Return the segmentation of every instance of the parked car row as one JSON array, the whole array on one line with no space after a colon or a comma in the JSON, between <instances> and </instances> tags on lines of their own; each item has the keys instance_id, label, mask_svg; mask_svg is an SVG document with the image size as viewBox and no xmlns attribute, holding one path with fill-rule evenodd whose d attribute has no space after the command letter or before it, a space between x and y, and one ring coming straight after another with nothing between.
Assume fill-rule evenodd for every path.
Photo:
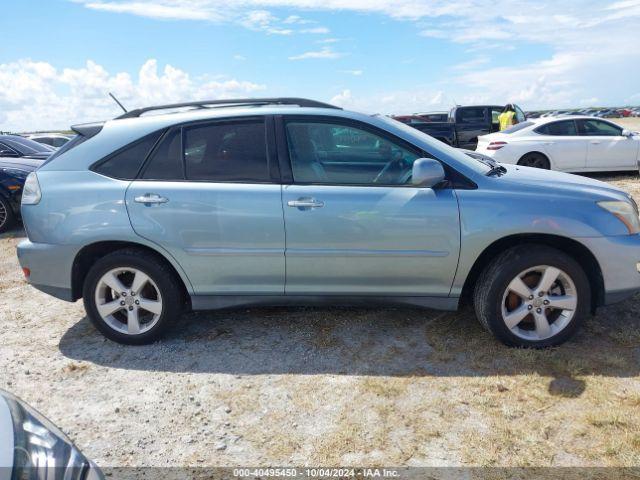
<instances>
[{"instance_id":1,"label":"parked car row","mask_svg":"<svg viewBox=\"0 0 640 480\"><path fill-rule=\"evenodd\" d=\"M89 317L97 329L114 341L136 345L157 340L185 309L199 310L247 305L369 304L394 303L453 310L469 298L482 325L508 346L547 347L567 341L594 308L622 300L640 290L640 219L637 205L628 194L605 183L569 174L500 164L480 152L463 152L391 118L351 112L312 100L281 98L213 101L137 109L104 123L75 126L78 136L27 177L22 198L22 212L28 238L18 245L18 258L30 285L67 302L82 298ZM452 111L459 140L468 117L488 129L495 106ZM624 137L621 141L636 145L636 138ZM590 128L575 121L577 132ZM516 131L502 134L509 139L518 137ZM176 112L177 106L194 109Z\"/></svg>"},{"instance_id":2,"label":"parked car row","mask_svg":"<svg viewBox=\"0 0 640 480\"><path fill-rule=\"evenodd\" d=\"M25 138L44 144L48 145L57 149L65 145L65 144L74 137L72 135L68 135L57 133L37 133L25 135Z\"/></svg>"},{"instance_id":3,"label":"parked car row","mask_svg":"<svg viewBox=\"0 0 640 480\"><path fill-rule=\"evenodd\" d=\"M640 116L640 107L631 107L627 108L595 108L573 109L546 111L529 111L525 113L527 119L552 117L564 115L577 116L585 115L603 118L612 118L635 117Z\"/></svg>"}]
</instances>

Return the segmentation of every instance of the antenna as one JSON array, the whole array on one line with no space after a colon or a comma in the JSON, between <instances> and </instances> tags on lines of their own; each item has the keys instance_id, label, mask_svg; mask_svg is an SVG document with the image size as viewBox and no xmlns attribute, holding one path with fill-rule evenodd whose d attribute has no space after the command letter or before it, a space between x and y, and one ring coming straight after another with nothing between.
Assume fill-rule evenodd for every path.
<instances>
[{"instance_id":1,"label":"antenna","mask_svg":"<svg viewBox=\"0 0 640 480\"><path fill-rule=\"evenodd\" d=\"M109 91L109 95L125 113L129 112L127 110L117 98L110 92Z\"/></svg>"}]
</instances>

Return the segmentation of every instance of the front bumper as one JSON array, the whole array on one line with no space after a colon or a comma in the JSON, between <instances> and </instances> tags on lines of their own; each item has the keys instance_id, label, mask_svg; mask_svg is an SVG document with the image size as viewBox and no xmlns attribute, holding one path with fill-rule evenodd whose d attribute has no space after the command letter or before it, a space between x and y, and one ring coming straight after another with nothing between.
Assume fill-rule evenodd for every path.
<instances>
[{"instance_id":1,"label":"front bumper","mask_svg":"<svg viewBox=\"0 0 640 480\"><path fill-rule=\"evenodd\" d=\"M72 289L72 266L78 250L77 246L46 244L32 242L24 239L17 247L17 254L21 267L30 269L29 283L36 288L57 298L67 301L74 301Z\"/></svg>"},{"instance_id":2,"label":"front bumper","mask_svg":"<svg viewBox=\"0 0 640 480\"><path fill-rule=\"evenodd\" d=\"M640 235L629 235L627 236L616 236L579 239L594 255L600 266L603 276L605 293L604 298L604 304L609 305L623 300L640 291Z\"/></svg>"}]
</instances>

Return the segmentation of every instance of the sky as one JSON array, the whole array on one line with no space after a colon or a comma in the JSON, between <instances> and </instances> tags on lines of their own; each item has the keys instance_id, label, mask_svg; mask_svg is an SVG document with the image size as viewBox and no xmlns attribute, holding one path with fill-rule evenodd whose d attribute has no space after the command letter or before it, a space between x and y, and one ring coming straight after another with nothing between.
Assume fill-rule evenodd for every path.
<instances>
[{"instance_id":1,"label":"sky","mask_svg":"<svg viewBox=\"0 0 640 480\"><path fill-rule=\"evenodd\" d=\"M640 105L640 0L239 0L234 2L215 0L24 0L9 2L0 19L0 131L29 131L66 128L72 124L108 119L117 115L120 109L107 95L112 91L127 108L180 101L271 96L299 96L332 103L349 109L382 114L447 110L456 104L517 103L525 110L570 107Z\"/></svg>"}]
</instances>

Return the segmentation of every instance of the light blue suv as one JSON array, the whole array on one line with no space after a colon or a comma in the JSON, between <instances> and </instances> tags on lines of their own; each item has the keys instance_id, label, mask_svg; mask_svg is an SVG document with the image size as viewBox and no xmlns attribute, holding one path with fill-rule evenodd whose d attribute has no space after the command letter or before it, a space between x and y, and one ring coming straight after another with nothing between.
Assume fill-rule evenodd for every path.
<instances>
[{"instance_id":1,"label":"light blue suv","mask_svg":"<svg viewBox=\"0 0 640 480\"><path fill-rule=\"evenodd\" d=\"M501 166L482 156L465 154L393 119L350 112L309 99L278 98L200 102L137 109L108 122L73 127L78 135L28 178L22 198L22 214L29 239L18 245L18 257L31 285L63 300L74 301L82 297L91 322L108 338L124 343L137 344L153 341L186 309L200 310L252 305L408 304L454 311L464 298L473 301L479 321L506 345L544 347L563 343L596 307L624 299L640 289L640 223L637 206L627 194L604 183L576 176L516 166Z\"/></svg>"}]
</instances>

